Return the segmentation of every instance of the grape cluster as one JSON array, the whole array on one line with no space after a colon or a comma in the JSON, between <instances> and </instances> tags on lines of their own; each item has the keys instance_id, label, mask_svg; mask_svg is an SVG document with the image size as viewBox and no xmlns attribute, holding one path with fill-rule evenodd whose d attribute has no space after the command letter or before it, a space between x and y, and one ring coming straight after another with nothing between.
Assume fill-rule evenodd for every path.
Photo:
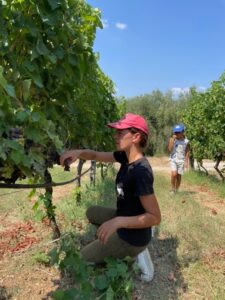
<instances>
[{"instance_id":1,"label":"grape cluster","mask_svg":"<svg viewBox=\"0 0 225 300\"><path fill-rule=\"evenodd\" d=\"M54 149L51 148L53 147L47 147L44 149L39 145L38 145L32 140L24 138L24 133L23 129L19 128L11 128L9 132L9 134L4 133L1 137L7 138L11 140L16 140L23 139L24 143L24 150L25 154L29 154L29 149L33 147L40 150L45 158L45 165L46 169L49 168L53 167L54 164L60 164L60 156L58 152ZM0 181L3 181L7 183L15 183L17 179L23 179L26 177L25 176L21 170L15 165L14 166L14 170L10 178L5 178L1 172L0 173ZM63 169L66 171L70 171L69 164L65 164L65 168ZM4 167L3 162L0 161L0 168Z\"/></svg>"}]
</instances>

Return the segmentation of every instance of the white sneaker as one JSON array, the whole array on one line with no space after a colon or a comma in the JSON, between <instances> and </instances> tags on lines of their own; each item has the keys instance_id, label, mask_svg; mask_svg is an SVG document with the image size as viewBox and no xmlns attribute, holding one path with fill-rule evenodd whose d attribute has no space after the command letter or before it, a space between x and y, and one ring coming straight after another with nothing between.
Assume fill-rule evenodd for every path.
<instances>
[{"instance_id":1,"label":"white sneaker","mask_svg":"<svg viewBox=\"0 0 225 300\"><path fill-rule=\"evenodd\" d=\"M140 269L142 274L141 275L141 279L144 281L149 282L153 279L154 275L154 267L153 263L151 259L150 253L149 252L147 247L145 250L138 254L137 258L136 259L137 264Z\"/></svg>"},{"instance_id":2,"label":"white sneaker","mask_svg":"<svg viewBox=\"0 0 225 300\"><path fill-rule=\"evenodd\" d=\"M170 190L169 194L171 195L175 195L176 194L176 190L172 189L173 190Z\"/></svg>"}]
</instances>

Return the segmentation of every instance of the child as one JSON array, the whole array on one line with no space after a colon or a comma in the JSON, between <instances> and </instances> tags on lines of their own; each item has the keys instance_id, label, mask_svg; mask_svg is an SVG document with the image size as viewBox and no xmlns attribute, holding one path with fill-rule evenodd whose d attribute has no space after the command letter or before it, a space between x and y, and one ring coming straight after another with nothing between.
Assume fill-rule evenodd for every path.
<instances>
[{"instance_id":1,"label":"child","mask_svg":"<svg viewBox=\"0 0 225 300\"><path fill-rule=\"evenodd\" d=\"M171 188L172 186L171 194L175 194L178 190L180 186L181 182L181 176L183 175L184 169L188 167L189 157L189 143L188 139L185 138L185 133L184 135L185 128L183 124L177 124L173 129L173 135L170 139L168 143L168 150L170 151L171 173Z\"/></svg>"}]
</instances>

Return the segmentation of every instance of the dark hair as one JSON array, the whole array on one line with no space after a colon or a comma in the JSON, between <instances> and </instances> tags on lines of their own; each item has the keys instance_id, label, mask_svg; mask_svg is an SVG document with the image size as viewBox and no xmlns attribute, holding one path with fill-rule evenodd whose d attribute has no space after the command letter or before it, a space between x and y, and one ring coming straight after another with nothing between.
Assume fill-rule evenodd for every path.
<instances>
[{"instance_id":1,"label":"dark hair","mask_svg":"<svg viewBox=\"0 0 225 300\"><path fill-rule=\"evenodd\" d=\"M139 144L142 149L143 147L143 149L147 147L148 136L143 131L133 127L132 127L128 129L130 130L130 132L134 134L137 133L139 133L141 137L140 142L140 144Z\"/></svg>"}]
</instances>

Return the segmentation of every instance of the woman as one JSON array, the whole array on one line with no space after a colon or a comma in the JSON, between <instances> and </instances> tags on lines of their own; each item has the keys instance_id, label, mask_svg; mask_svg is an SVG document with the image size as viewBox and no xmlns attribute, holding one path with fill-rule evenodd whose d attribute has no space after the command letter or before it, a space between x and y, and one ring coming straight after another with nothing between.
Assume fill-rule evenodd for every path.
<instances>
[{"instance_id":1,"label":"woman","mask_svg":"<svg viewBox=\"0 0 225 300\"><path fill-rule=\"evenodd\" d=\"M61 166L67 159L71 163L78 159L91 160L95 160L99 162L119 162L121 165L116 178L117 208L110 208L98 206L92 206L87 211L87 216L90 222L98 226L97 233L97 239L86 246L81 251L82 255L86 261L98 263L103 262L105 258L110 256L118 258L123 258L127 256L136 257L138 264L142 271L142 279L146 281L152 280L154 272L153 266L147 246L151 238L151 227L160 223L161 219L160 210L154 193L153 184L153 175L151 167L143 151L147 144L148 132L148 128L147 123L144 118L138 115L127 113L122 119L116 122L107 124L107 126L115 129L115 140L117 151L113 152L100 152L86 149L82 150L70 150L63 153L60 159Z\"/></svg>"}]
</instances>

